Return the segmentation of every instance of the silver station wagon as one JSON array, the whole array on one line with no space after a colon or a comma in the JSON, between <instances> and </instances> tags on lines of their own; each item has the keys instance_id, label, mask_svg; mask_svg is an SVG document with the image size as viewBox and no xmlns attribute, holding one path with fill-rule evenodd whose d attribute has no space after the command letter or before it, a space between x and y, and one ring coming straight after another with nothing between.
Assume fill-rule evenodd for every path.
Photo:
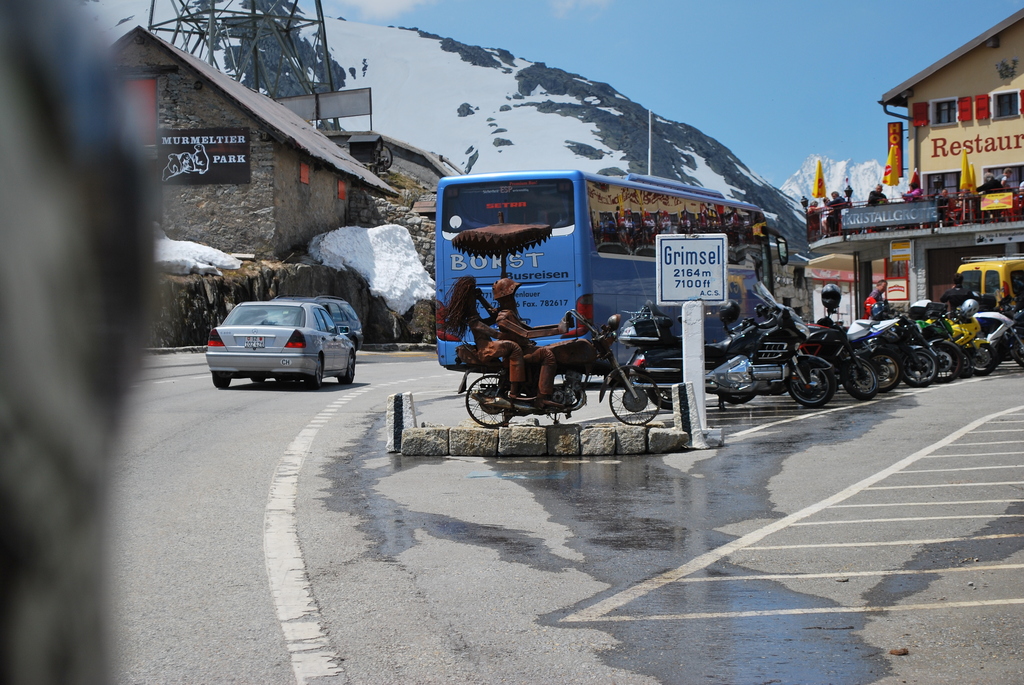
<instances>
[{"instance_id":1,"label":"silver station wagon","mask_svg":"<svg viewBox=\"0 0 1024 685\"><path fill-rule=\"evenodd\" d=\"M344 327L337 326L326 309L315 302L247 302L236 305L221 324L211 331L207 346L206 359L212 375L213 384L218 388L228 388L233 378L248 378L260 384L270 378L280 381L303 380L308 389L320 389L324 377L336 377L341 384L352 383L355 375L356 350Z\"/></svg>"}]
</instances>

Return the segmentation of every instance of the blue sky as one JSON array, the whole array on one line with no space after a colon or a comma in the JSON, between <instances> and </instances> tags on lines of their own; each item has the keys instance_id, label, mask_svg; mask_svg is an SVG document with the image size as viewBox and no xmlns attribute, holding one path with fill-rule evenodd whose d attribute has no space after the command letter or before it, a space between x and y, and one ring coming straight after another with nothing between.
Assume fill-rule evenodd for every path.
<instances>
[{"instance_id":1,"label":"blue sky","mask_svg":"<svg viewBox=\"0 0 1024 685\"><path fill-rule=\"evenodd\" d=\"M608 83L626 96L663 117L692 125L730 148L744 163L778 187L812 154L856 161L885 160L887 117L877 103L881 95L1024 7L1024 0L989 0L969 3L944 0L915 3L895 3L876 0L817 1L801 0L718 0L702 3L678 0L323 0L325 15L374 24L413 27L469 44L507 49L516 56Z\"/></svg>"}]
</instances>

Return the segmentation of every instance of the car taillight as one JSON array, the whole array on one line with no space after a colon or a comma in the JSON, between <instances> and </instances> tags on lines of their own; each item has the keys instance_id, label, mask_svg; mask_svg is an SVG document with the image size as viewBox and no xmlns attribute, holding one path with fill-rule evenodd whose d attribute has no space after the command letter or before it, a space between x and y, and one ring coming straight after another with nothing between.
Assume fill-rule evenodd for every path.
<instances>
[{"instance_id":1,"label":"car taillight","mask_svg":"<svg viewBox=\"0 0 1024 685\"><path fill-rule=\"evenodd\" d=\"M576 301L575 310L587 320L592 322L594 313L593 295L581 295ZM565 338L582 336L589 331L584 325L580 324L560 337Z\"/></svg>"},{"instance_id":2,"label":"car taillight","mask_svg":"<svg viewBox=\"0 0 1024 685\"><path fill-rule=\"evenodd\" d=\"M284 347L287 348L305 348L306 344L305 337L299 330L295 330L290 337Z\"/></svg>"},{"instance_id":3,"label":"car taillight","mask_svg":"<svg viewBox=\"0 0 1024 685\"><path fill-rule=\"evenodd\" d=\"M216 329L212 329L209 335L207 347L223 347L225 346L217 330Z\"/></svg>"}]
</instances>

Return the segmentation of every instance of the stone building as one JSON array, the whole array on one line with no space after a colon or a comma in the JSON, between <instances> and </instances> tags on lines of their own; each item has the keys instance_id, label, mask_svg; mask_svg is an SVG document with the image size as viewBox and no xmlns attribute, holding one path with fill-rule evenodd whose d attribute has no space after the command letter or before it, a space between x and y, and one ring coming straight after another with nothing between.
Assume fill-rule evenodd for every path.
<instances>
[{"instance_id":1,"label":"stone building","mask_svg":"<svg viewBox=\"0 0 1024 685\"><path fill-rule=\"evenodd\" d=\"M152 172L160 181L163 229L170 238L200 242L230 253L251 253L260 258L283 258L294 252L304 252L309 240L317 234L346 225L361 208L372 207L376 198L397 196L395 190L356 161L351 155L286 107L250 89L210 65L177 48L139 26L115 43L115 59L134 105L142 115L144 137L152 153Z\"/></svg>"}]
</instances>

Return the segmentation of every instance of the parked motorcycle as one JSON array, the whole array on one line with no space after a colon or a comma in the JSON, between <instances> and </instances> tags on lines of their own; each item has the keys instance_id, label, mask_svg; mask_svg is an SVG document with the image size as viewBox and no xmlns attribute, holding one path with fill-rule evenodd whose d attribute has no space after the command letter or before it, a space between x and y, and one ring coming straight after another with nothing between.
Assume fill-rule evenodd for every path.
<instances>
[{"instance_id":1,"label":"parked motorcycle","mask_svg":"<svg viewBox=\"0 0 1024 685\"><path fill-rule=\"evenodd\" d=\"M980 311L974 315L981 327L982 332L981 337L988 341L1001 362L1011 357L1019 365L1024 367L1024 343L1017 329L1015 320L1011 317L1020 315L1020 319L1024 324L1024 312L1015 310L1011 305L1012 297L1007 297L1000 302L997 309L990 311Z\"/></svg>"},{"instance_id":2,"label":"parked motorcycle","mask_svg":"<svg viewBox=\"0 0 1024 685\"><path fill-rule=\"evenodd\" d=\"M556 424L562 414L567 418L587 404L586 387L587 381L595 365L601 364L609 369L600 388L599 403L608 393L610 409L617 419L629 425L646 425L657 415L659 410L659 388L651 376L636 368L619 365L611 349L621 322L620 314L611 315L605 325L598 329L574 309L566 313L569 328L583 326L593 335L591 340L583 339L550 345L557 363L555 388L549 404L539 407L531 400L511 398L507 364L482 362L473 345L461 345L457 351L460 360L468 366L458 390L459 394L466 393L466 408L472 419L484 427L503 427L515 416L541 415L550 417ZM536 373L528 373L528 377L522 391L536 396ZM471 383L466 390L470 373L484 374Z\"/></svg>"},{"instance_id":3,"label":"parked motorcycle","mask_svg":"<svg viewBox=\"0 0 1024 685\"><path fill-rule=\"evenodd\" d=\"M1001 361L989 341L980 336L982 332L981 325L975 317L979 310L978 300L968 299L952 313L944 314L941 320L948 326L953 341L963 350L971 365L975 375L984 376L991 374Z\"/></svg>"},{"instance_id":4,"label":"parked motorcycle","mask_svg":"<svg viewBox=\"0 0 1024 685\"><path fill-rule=\"evenodd\" d=\"M885 303L877 303L871 309L872 319L854 321L847 334L857 349L863 344L870 345L871 353L870 357L879 369L885 369L880 375L880 392L892 391L901 381L912 387L926 387L937 379L939 364L937 357L921 334L917 325L904 315L894 314ZM893 372L898 368L898 373Z\"/></svg>"},{"instance_id":5,"label":"parked motorcycle","mask_svg":"<svg viewBox=\"0 0 1024 685\"><path fill-rule=\"evenodd\" d=\"M960 347L952 341L950 331L941 319L946 312L945 303L920 300L910 306L909 315L917 324L921 334L928 342L939 361L939 368L936 381L940 383L950 382L958 377L973 375L973 367Z\"/></svg>"},{"instance_id":6,"label":"parked motorcycle","mask_svg":"<svg viewBox=\"0 0 1024 685\"><path fill-rule=\"evenodd\" d=\"M811 333L807 340L800 347L801 351L826 359L838 370L840 383L851 397L862 401L872 399L879 393L879 381L877 372L873 364L868 360L869 352L866 348L855 351L844 329L830 317L838 310L841 299L841 290L835 284L828 284L822 289L821 300L828 315L818 320L816 325L810 326Z\"/></svg>"},{"instance_id":7,"label":"parked motorcycle","mask_svg":"<svg viewBox=\"0 0 1024 685\"><path fill-rule=\"evenodd\" d=\"M814 408L823 406L834 396L837 386L834 368L827 360L801 352L798 348L812 333L795 311L776 302L764 286L758 282L754 292L765 302L757 307L758 316L767 320L759 323L753 318L748 318L734 326L739 318L739 306L731 300L721 307L719 314L728 336L725 340L705 345L705 390L719 397L719 406L745 403L760 395L779 395L787 392L801 405ZM625 345L636 348L628 364L651 375L663 388L682 381L683 358L680 338L671 333L672 320L649 302L626 322L619 340ZM661 402L670 402L662 389Z\"/></svg>"}]
</instances>

